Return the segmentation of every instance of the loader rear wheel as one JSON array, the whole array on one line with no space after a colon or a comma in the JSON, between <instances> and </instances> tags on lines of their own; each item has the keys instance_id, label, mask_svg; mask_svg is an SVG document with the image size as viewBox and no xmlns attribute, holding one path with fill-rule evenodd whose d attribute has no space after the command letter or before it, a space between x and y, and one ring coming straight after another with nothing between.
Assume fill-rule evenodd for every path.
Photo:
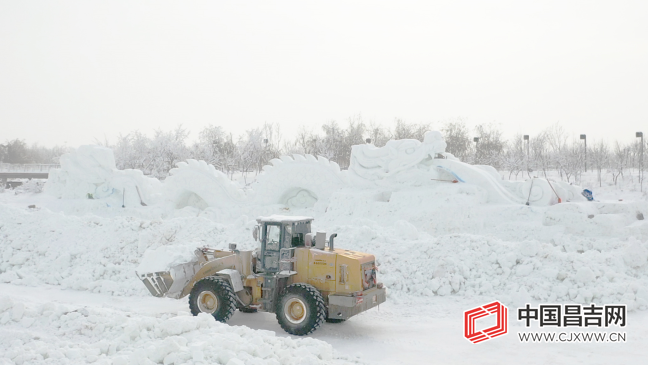
<instances>
[{"instance_id":1,"label":"loader rear wheel","mask_svg":"<svg viewBox=\"0 0 648 365\"><path fill-rule=\"evenodd\" d=\"M235 311L237 306L236 295L228 281L222 278L213 276L209 276L197 282L192 289L189 298L189 304L191 313L195 316L201 313L210 313L217 321L226 322L232 316Z\"/></svg>"},{"instance_id":2,"label":"loader rear wheel","mask_svg":"<svg viewBox=\"0 0 648 365\"><path fill-rule=\"evenodd\" d=\"M302 283L297 283L286 287L278 300L276 310L276 316L280 325L287 333L299 336L307 335L319 328L326 318L326 307L321 294L316 288L311 285Z\"/></svg>"}]
</instances>

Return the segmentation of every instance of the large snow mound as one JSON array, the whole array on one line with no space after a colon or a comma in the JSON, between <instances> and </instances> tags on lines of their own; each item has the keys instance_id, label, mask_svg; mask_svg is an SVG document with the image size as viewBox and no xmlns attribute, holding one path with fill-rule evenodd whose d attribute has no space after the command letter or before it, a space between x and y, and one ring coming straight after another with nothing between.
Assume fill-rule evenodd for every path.
<instances>
[{"instance_id":1,"label":"large snow mound","mask_svg":"<svg viewBox=\"0 0 648 365\"><path fill-rule=\"evenodd\" d=\"M123 216L104 218L90 215L79 217L54 213L46 209L22 209L0 204L0 282L32 286L43 284L59 285L64 288L119 295L149 295L144 286L134 275L145 251L172 245L180 245L174 249L177 255L193 254L193 249L207 245L218 248L227 248L228 239L243 241L240 234L247 233L245 237L251 237L250 228L228 228L236 234L224 235L227 226L202 217L182 217L165 220L149 220Z\"/></svg>"},{"instance_id":2,"label":"large snow mound","mask_svg":"<svg viewBox=\"0 0 648 365\"><path fill-rule=\"evenodd\" d=\"M197 248L192 244L185 244L181 245L172 245L153 248L146 250L142 256L140 263L136 269L137 274L151 273L163 271L168 271L174 266L196 260L196 257L193 251Z\"/></svg>"},{"instance_id":3,"label":"large snow mound","mask_svg":"<svg viewBox=\"0 0 648 365\"><path fill-rule=\"evenodd\" d=\"M592 302L625 303L632 309L644 309L648 304L648 226L626 214L635 206L627 205L624 213L596 215L601 222L616 226L615 230L571 233L569 228L575 216L587 223L595 220L580 213L577 204L540 208L497 206L474 207L465 212L455 206L468 206L479 194L455 194L460 200L451 200L443 204L432 190L422 195L417 192L396 192L387 199L377 199L371 195L341 195L332 199L327 212L316 216L313 231L338 232L338 247L372 253L377 257L380 279L387 285L389 298L404 301L417 297L454 295L468 297L479 295L491 296L512 304L527 300L588 303ZM5 244L1 247L0 282L33 286L45 283L73 289L118 295L149 295L134 273L143 267L159 269L163 260L165 267L190 258L195 247L210 246L225 250L230 242L237 242L240 249L253 249L256 245L250 234L255 221L245 216L217 223L205 215L158 220L118 216L105 218L94 216L74 217L51 212L46 209L32 210L0 205L0 237ZM595 209L596 205L584 204L581 209ZM414 200L426 208L414 209ZM449 185L458 190L469 186ZM546 222L547 216L554 217L550 225ZM612 211L624 212L621 206ZM565 207L574 207L572 213Z\"/></svg>"},{"instance_id":4,"label":"large snow mound","mask_svg":"<svg viewBox=\"0 0 648 365\"><path fill-rule=\"evenodd\" d=\"M4 358L8 363L23 364L35 363L46 364L94 363L101 364L223 364L232 365L255 364L261 365L298 364L349 364L357 361L334 354L333 347L325 342L311 338L295 339L288 337L278 337L271 331L255 330L242 326L231 326L215 321L212 316L204 314L194 317L186 312L158 315L144 315L105 308L74 306L52 302L42 303L32 303L3 294L0 298L0 325L4 328L0 333L0 364Z\"/></svg>"}]
</instances>

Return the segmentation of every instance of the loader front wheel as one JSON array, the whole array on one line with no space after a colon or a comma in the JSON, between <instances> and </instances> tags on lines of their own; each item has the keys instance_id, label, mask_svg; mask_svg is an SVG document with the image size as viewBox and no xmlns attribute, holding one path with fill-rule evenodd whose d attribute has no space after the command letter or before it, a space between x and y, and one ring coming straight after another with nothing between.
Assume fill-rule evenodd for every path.
<instances>
[{"instance_id":1,"label":"loader front wheel","mask_svg":"<svg viewBox=\"0 0 648 365\"><path fill-rule=\"evenodd\" d=\"M297 283L286 287L279 299L277 303L276 312L276 316L280 325L287 333L299 336L307 335L319 328L326 318L326 307L321 294L316 288L311 285L302 283Z\"/></svg>"},{"instance_id":2,"label":"loader front wheel","mask_svg":"<svg viewBox=\"0 0 648 365\"><path fill-rule=\"evenodd\" d=\"M191 313L195 316L201 313L210 313L217 321L226 322L232 316L237 306L236 295L228 281L222 278L213 276L209 276L197 282L192 289L189 298L189 304Z\"/></svg>"}]
</instances>

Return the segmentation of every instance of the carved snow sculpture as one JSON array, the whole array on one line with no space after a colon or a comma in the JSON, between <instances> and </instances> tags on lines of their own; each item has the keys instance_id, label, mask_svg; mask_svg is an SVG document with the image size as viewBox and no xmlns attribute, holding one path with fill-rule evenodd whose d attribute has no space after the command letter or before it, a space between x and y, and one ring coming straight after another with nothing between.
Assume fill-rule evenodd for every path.
<instances>
[{"instance_id":1,"label":"carved snow sculpture","mask_svg":"<svg viewBox=\"0 0 648 365\"><path fill-rule=\"evenodd\" d=\"M349 171L341 171L338 164L320 156L304 155L283 156L270 162L249 189L243 190L226 175L204 161L190 160L178 163L164 182L144 175L140 170L116 170L113 150L98 146L82 146L74 152L61 156L61 168L51 172L45 187L46 192L59 198L82 198L103 199L111 206L134 206L164 203L178 209L190 206L201 209L216 207L279 205L289 208L310 208L319 203L326 204L332 194L346 188L375 190L385 194L400 190L433 187L444 189L443 185L454 182L470 184L486 192L486 201L492 203L523 204L528 200L530 205L547 206L562 201L586 201L580 194L582 188L565 183L536 178L521 182L504 181L493 166L473 165L462 162L445 152L446 144L440 132L427 131L422 142L410 139L389 141L384 147L378 148L371 144L356 145L352 147ZM457 193L451 189L448 194Z\"/></svg>"},{"instance_id":2,"label":"carved snow sculpture","mask_svg":"<svg viewBox=\"0 0 648 365\"><path fill-rule=\"evenodd\" d=\"M116 168L114 155L112 150L106 147L91 145L85 145L70 153L64 154L60 159L61 168L50 171L49 176L44 188L45 192L58 198L70 199L77 198L106 199L112 201L115 205L138 206L144 201L150 203L155 200L160 191L161 183L156 179L145 176L140 170L120 170Z\"/></svg>"},{"instance_id":3,"label":"carved snow sculpture","mask_svg":"<svg viewBox=\"0 0 648 365\"><path fill-rule=\"evenodd\" d=\"M229 179L229 177L220 171L216 170L214 166L209 164L202 160L189 159L185 162L176 163L178 167L170 170L170 175L165 181L164 186L165 196L166 200L171 202L175 208L179 209L188 206L192 206L200 209L204 209L208 207L227 206L246 202L246 196L242 189Z\"/></svg>"},{"instance_id":4,"label":"carved snow sculpture","mask_svg":"<svg viewBox=\"0 0 648 365\"><path fill-rule=\"evenodd\" d=\"M51 170L49 174L48 180L44 187L44 191L59 198L84 198L89 194L94 194L97 187L108 181L116 169L114 156L112 150L108 148L97 146L81 146L75 152L63 154L60 159L61 168Z\"/></svg>"},{"instance_id":5,"label":"carved snow sculpture","mask_svg":"<svg viewBox=\"0 0 648 365\"><path fill-rule=\"evenodd\" d=\"M372 181L381 180L418 167L422 163L427 171L434 157L445 152L446 144L440 132L434 131L429 131L425 133L423 142L413 139L392 140L388 141L384 147L377 147L372 144L356 145L352 146L352 150L349 171L354 175L367 180Z\"/></svg>"},{"instance_id":6,"label":"carved snow sculpture","mask_svg":"<svg viewBox=\"0 0 648 365\"><path fill-rule=\"evenodd\" d=\"M332 193L347 186L345 173L341 171L339 165L321 156L295 154L291 157L285 156L270 161L271 165L264 166L263 171L257 178L256 182L252 184L253 196L252 201L258 204L281 204L291 208L305 208L312 207L319 201L328 199Z\"/></svg>"}]
</instances>

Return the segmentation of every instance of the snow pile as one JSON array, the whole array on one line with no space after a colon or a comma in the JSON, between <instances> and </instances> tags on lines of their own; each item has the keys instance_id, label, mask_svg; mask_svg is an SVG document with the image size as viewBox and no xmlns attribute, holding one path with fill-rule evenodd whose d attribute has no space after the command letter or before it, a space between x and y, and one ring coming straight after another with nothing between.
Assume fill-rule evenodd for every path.
<instances>
[{"instance_id":1,"label":"snow pile","mask_svg":"<svg viewBox=\"0 0 648 365\"><path fill-rule=\"evenodd\" d=\"M179 245L172 245L149 249L145 251L137 268L136 272L140 274L147 273L152 273L162 271L168 271L174 266L196 260L194 252L196 246L192 244L187 245L183 244Z\"/></svg>"},{"instance_id":2,"label":"snow pile","mask_svg":"<svg viewBox=\"0 0 648 365\"><path fill-rule=\"evenodd\" d=\"M191 255L195 248L208 245L215 248L226 249L229 242L240 242L243 250L248 244L252 249L251 230L253 224L244 219L245 224L235 220L235 227L223 225L203 217L181 217L165 220L147 220L124 216L101 218L97 216L70 216L54 213L46 209L22 209L0 204L0 282L32 286L43 284L59 285L66 288L119 295L148 295L147 290L134 274L145 250L171 245L181 245L173 250L165 250L176 255ZM235 233L225 235L225 230Z\"/></svg>"},{"instance_id":3,"label":"snow pile","mask_svg":"<svg viewBox=\"0 0 648 365\"><path fill-rule=\"evenodd\" d=\"M342 225L335 228L339 235L336 243L341 247L375 253L379 267L379 278L389 289L390 300L408 301L406 296L420 297L456 295L464 297L486 296L495 298L512 305L520 305L527 301L571 303L625 303L631 309L648 309L648 244L634 238L622 239L583 237L560 234L548 242L531 239L519 241L508 241L497 238L466 234L450 234L434 237L419 231L406 221L397 221L392 227L386 228L365 220L358 220L352 225Z\"/></svg>"},{"instance_id":4,"label":"snow pile","mask_svg":"<svg viewBox=\"0 0 648 365\"><path fill-rule=\"evenodd\" d=\"M313 231L338 232L338 247L372 253L378 258L380 279L389 289L389 297L404 301L417 297L454 295L465 297L484 295L511 302L527 300L587 303L591 302L624 303L635 309L646 309L648 303L648 268L648 226L626 214L598 214L599 221L618 228L589 231L585 229L572 232L573 210L598 209L595 204L562 204L549 208L541 208L500 206L498 210L487 204L482 211L475 203L484 198L475 187L454 184L447 187L460 190L444 203L438 197L444 190L428 190L422 196L417 192L395 192L388 197L358 194L355 198L342 194L333 197L326 213L303 211L301 215L315 214ZM172 265L192 260L194 248L206 246L227 250L228 243L236 242L242 250L257 247L250 235L255 222L246 216L215 222L206 215L159 220L150 220L119 216L110 218L66 216L43 210L29 210L0 205L0 238L4 244L0 248L0 282L33 286L43 283L79 290L118 295L149 295L134 273L165 270ZM594 222L581 212L578 218L585 222ZM612 209L608 203L606 211L621 212L621 207ZM635 206L627 205L626 210L634 210ZM554 217L550 225L547 217ZM445 225L458 219L454 225Z\"/></svg>"},{"instance_id":5,"label":"snow pile","mask_svg":"<svg viewBox=\"0 0 648 365\"><path fill-rule=\"evenodd\" d=\"M213 320L212 316L203 314L195 317L186 312L181 312L176 315L137 315L112 309L72 306L52 302L34 304L4 295L0 299L0 325L4 328L0 333L0 358L15 364L32 363L55 364L84 363L111 364L225 364L229 365L258 364L278 365L283 364L340 364L357 363L357 361L334 354L332 346L322 341L309 338L295 339L288 337L278 337L271 331L254 330L241 326L229 326Z\"/></svg>"},{"instance_id":6,"label":"snow pile","mask_svg":"<svg viewBox=\"0 0 648 365\"><path fill-rule=\"evenodd\" d=\"M402 294L413 296L454 295L469 297L484 295L515 304L522 300L549 302L606 303L624 303L633 309L648 309L648 278L648 222L637 218L643 216L637 211L648 208L642 203L564 203L548 207L537 207L483 204L486 198L483 190L476 186L450 184L424 189L399 191L391 193L340 193L333 196L325 214L315 221L315 229L339 233L336 242L339 247L373 253L378 258L380 278L386 285L392 298L403 300Z\"/></svg>"},{"instance_id":7,"label":"snow pile","mask_svg":"<svg viewBox=\"0 0 648 365\"><path fill-rule=\"evenodd\" d=\"M40 289L45 285L117 296L114 300L133 303L151 296L134 272L157 272L192 259L195 247L227 248L229 243L237 243L240 250L253 250L258 243L252 240L253 217L273 215L314 216L312 231L337 232L336 247L375 254L379 268L378 279L388 287L388 305L394 305L393 317L376 310L363 315L400 322L405 307L417 318L432 303L456 303L470 307L487 296L515 307L528 302L626 304L630 310L648 310L648 210L644 201L581 202L579 187L537 179L520 182L502 182L493 167L468 165L450 158L436 158L441 150L439 145L407 141L392 144L384 151L368 145L354 148L363 153L350 171L341 171L335 163L311 156L281 157L265 168L252 190L243 190L205 162L191 161L180 165L164 183L142 176L140 171L116 171L109 151L83 147L68 159L46 185L47 194L0 193L0 282ZM112 308L92 308L55 303L33 304L15 296L0 296L0 363L81 363L286 364L351 363L350 359L339 359L327 344L311 339L276 338L271 332L222 325L208 316L190 317L183 299L181 314L175 309L159 314L125 312ZM370 329L360 335L365 340L377 325L366 320L367 327L348 327L340 331L343 342L356 328Z\"/></svg>"}]
</instances>

